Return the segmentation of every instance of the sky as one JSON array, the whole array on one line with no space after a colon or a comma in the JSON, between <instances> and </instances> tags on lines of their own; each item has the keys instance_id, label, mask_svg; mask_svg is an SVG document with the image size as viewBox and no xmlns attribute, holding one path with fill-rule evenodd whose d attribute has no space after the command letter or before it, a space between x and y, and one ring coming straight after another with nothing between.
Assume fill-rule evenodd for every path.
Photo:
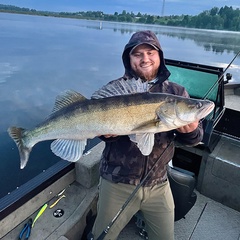
<instances>
[{"instance_id":1,"label":"sky","mask_svg":"<svg viewBox=\"0 0 240 240\"><path fill-rule=\"evenodd\" d=\"M51 11L58 12L68 12L91 11L102 11L105 13L113 14L116 12L121 13L124 9L128 12L132 12L136 14L139 12L145 14L162 16L163 11L165 16L186 14L191 15L196 15L206 10L210 10L214 7L218 7L231 6L235 9L240 7L240 0L173 0L108 0L43 0L0 0L0 4L14 5L14 6L30 8L31 9ZM163 8L163 2L165 3Z\"/></svg>"}]
</instances>

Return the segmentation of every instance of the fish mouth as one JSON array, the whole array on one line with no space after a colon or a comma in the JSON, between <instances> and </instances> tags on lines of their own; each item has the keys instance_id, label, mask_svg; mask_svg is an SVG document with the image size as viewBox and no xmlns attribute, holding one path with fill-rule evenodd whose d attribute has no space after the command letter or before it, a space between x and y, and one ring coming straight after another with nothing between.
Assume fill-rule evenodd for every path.
<instances>
[{"instance_id":1,"label":"fish mouth","mask_svg":"<svg viewBox=\"0 0 240 240\"><path fill-rule=\"evenodd\" d=\"M199 119L205 118L206 116L212 112L215 106L216 105L212 102L208 102L205 106L200 112Z\"/></svg>"}]
</instances>

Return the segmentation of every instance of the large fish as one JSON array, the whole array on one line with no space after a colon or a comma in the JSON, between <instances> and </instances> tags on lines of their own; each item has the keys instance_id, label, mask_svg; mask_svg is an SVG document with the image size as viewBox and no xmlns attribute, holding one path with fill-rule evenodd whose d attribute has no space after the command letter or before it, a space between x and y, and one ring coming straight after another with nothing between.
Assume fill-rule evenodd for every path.
<instances>
[{"instance_id":1,"label":"large fish","mask_svg":"<svg viewBox=\"0 0 240 240\"><path fill-rule=\"evenodd\" d=\"M31 151L34 145L41 141L50 140L54 140L51 144L51 150L58 156L63 159L74 162L80 159L87 143L87 139L91 139L97 136L109 134L118 135L129 135L130 139L135 142L143 155L149 155L152 150L154 142L154 133L175 129L205 117L214 109L214 103L210 101L193 99L169 94L157 93L151 93L146 91L147 84L140 81L142 80L123 80L116 83L109 84L93 94L92 99L87 99L79 93L72 91L68 91L62 94L57 97L53 111L49 117L32 130L27 130L15 127L10 127L8 131L18 147L22 170L26 165Z\"/></svg>"}]
</instances>

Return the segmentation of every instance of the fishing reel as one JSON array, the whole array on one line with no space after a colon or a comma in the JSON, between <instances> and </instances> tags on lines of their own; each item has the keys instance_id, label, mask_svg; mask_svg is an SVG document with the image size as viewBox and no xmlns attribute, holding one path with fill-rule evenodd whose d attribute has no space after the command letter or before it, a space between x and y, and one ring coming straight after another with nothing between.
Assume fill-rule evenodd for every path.
<instances>
[{"instance_id":1,"label":"fishing reel","mask_svg":"<svg viewBox=\"0 0 240 240\"><path fill-rule=\"evenodd\" d=\"M224 80L224 85L228 83L229 83L230 80L232 80L232 74L230 73L226 73L226 78Z\"/></svg>"}]
</instances>

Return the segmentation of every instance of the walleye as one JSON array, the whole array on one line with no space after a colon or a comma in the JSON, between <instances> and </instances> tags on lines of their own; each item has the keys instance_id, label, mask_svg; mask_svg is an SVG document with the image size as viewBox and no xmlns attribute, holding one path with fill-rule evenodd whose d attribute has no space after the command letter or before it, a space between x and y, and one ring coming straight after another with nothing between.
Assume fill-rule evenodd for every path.
<instances>
[{"instance_id":1,"label":"walleye","mask_svg":"<svg viewBox=\"0 0 240 240\"><path fill-rule=\"evenodd\" d=\"M57 96L54 108L49 117L44 121L31 130L15 127L9 127L8 132L17 145L19 151L21 164L21 170L25 167L28 161L30 153L34 145L41 141L54 140L51 144L51 151L62 159L74 162L80 159L87 143L87 139L91 139L97 136L109 134L118 135L129 135L131 141L135 142L143 155L150 155L154 144L154 134L175 129L205 117L214 109L214 103L207 100L201 100L181 97L176 95L160 93L151 93L146 91L146 83L142 83L141 80L123 80L116 83L107 85L100 90L95 92L91 99L87 99L79 93L70 90Z\"/></svg>"}]
</instances>

